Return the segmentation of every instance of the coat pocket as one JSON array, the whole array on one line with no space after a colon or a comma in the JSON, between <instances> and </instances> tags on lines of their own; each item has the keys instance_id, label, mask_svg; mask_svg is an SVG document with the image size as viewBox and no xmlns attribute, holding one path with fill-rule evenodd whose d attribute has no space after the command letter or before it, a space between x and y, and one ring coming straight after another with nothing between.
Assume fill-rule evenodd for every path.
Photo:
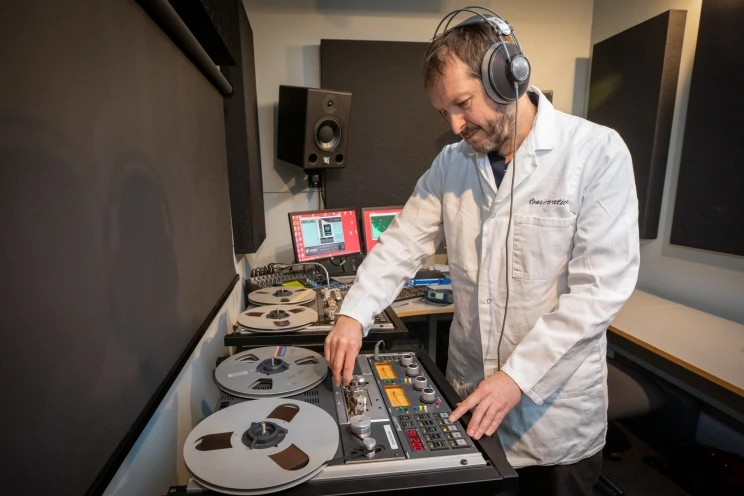
<instances>
[{"instance_id":1,"label":"coat pocket","mask_svg":"<svg viewBox=\"0 0 744 496\"><path fill-rule=\"evenodd\" d=\"M553 218L519 215L514 215L513 255L513 267L512 274L514 278L528 280L545 280L554 278L564 271L567 265L573 245L574 229L576 218Z\"/></svg>"}]
</instances>

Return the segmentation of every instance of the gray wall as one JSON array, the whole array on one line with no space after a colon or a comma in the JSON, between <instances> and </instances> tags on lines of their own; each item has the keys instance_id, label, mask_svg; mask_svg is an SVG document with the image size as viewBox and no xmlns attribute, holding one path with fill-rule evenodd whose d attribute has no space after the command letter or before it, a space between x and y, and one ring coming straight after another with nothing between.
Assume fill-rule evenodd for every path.
<instances>
[{"instance_id":1,"label":"gray wall","mask_svg":"<svg viewBox=\"0 0 744 496\"><path fill-rule=\"evenodd\" d=\"M670 9L683 9L688 11L669 154L663 196L658 239L642 242L638 288L721 317L744 323L744 258L671 245L669 241L676 188L696 42L700 17L701 0L629 0L621 2L614 0L595 0L592 27L591 44L596 43ZM703 174L706 168L714 164L700 164L700 170Z\"/></svg>"},{"instance_id":2,"label":"gray wall","mask_svg":"<svg viewBox=\"0 0 744 496\"><path fill-rule=\"evenodd\" d=\"M254 266L274 261L290 262L293 258L287 213L291 211L314 210L318 208L318 193L309 188L301 168L275 160L276 105L278 101L279 85L290 85L320 87L320 39L407 41L425 42L430 40L439 21L446 13L469 4L456 0L316 0L310 1L288 0L243 0L254 31L254 43L256 51L257 86L267 237L257 253L248 257ZM482 0L478 4L496 11L512 23L533 69L532 83L543 89L554 89L554 103L559 110L571 113L575 105L575 85L583 86L591 32L592 0L521 0L517 2ZM464 13L458 20L469 17Z\"/></svg>"},{"instance_id":3,"label":"gray wall","mask_svg":"<svg viewBox=\"0 0 744 496\"><path fill-rule=\"evenodd\" d=\"M3 408L2 436L11 464L3 473L4 492L19 494L83 494L164 379L230 283L236 271L232 254L222 97L133 0L38 1L0 2L0 214L3 240L0 246L1 290L3 306L0 371L4 391L14 408Z\"/></svg>"}]
</instances>

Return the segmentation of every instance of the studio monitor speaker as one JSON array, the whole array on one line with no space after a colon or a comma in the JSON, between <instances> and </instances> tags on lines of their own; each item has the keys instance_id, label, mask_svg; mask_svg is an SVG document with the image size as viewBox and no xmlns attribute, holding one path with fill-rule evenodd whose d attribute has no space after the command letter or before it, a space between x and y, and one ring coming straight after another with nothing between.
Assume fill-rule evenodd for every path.
<instances>
[{"instance_id":1,"label":"studio monitor speaker","mask_svg":"<svg viewBox=\"0 0 744 496\"><path fill-rule=\"evenodd\" d=\"M306 169L345 168L348 160L346 153L349 139L349 128L351 105L351 93L347 92L281 85L279 94L277 155L278 159Z\"/></svg>"}]
</instances>

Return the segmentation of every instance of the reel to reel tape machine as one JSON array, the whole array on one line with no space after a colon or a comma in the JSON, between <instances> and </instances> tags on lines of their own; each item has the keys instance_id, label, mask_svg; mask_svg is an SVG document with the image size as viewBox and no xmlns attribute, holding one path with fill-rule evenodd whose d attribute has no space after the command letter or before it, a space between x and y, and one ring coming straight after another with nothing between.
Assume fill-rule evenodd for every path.
<instances>
[{"instance_id":1,"label":"reel to reel tape machine","mask_svg":"<svg viewBox=\"0 0 744 496\"><path fill-rule=\"evenodd\" d=\"M225 335L224 344L242 351L253 348L277 344L277 335L281 335L281 343L319 349L323 347L323 342L335 323L344 300L345 292L338 288L324 288L317 291L311 288L295 286L267 286L255 290L247 294L249 307L239 316L232 332ZM405 327L392 309L388 308L376 317L364 344L368 350L377 341L383 339L390 347L396 340L408 338L408 334Z\"/></svg>"},{"instance_id":2,"label":"reel to reel tape machine","mask_svg":"<svg viewBox=\"0 0 744 496\"><path fill-rule=\"evenodd\" d=\"M171 488L168 494L265 494L277 492L295 495L356 494L381 491L397 492L461 483L466 490L510 491L516 488L516 473L507 462L498 442L491 439L472 440L466 433L462 421L453 423L447 419L452 406L460 399L427 355L413 353L359 354L351 384L341 387L332 384L323 356L306 349L289 346L274 346L247 350L222 361L214 372L216 383L223 392L215 413L207 417L192 430L183 447L184 461L192 479L188 485Z\"/></svg>"}]
</instances>

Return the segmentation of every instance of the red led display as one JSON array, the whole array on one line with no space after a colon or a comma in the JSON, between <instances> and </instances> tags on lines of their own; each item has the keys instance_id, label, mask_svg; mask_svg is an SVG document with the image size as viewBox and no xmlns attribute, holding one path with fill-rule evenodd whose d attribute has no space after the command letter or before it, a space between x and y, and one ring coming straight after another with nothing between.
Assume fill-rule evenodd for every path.
<instances>
[{"instance_id":1,"label":"red led display","mask_svg":"<svg viewBox=\"0 0 744 496\"><path fill-rule=\"evenodd\" d=\"M412 447L414 451L423 451L424 447L422 443L419 438L412 438L408 439L410 440Z\"/></svg>"},{"instance_id":2,"label":"red led display","mask_svg":"<svg viewBox=\"0 0 744 496\"><path fill-rule=\"evenodd\" d=\"M419 437L418 438L418 433L416 429L408 429L406 432L409 438L409 441L414 451L421 451L425 450L424 446Z\"/></svg>"}]
</instances>

